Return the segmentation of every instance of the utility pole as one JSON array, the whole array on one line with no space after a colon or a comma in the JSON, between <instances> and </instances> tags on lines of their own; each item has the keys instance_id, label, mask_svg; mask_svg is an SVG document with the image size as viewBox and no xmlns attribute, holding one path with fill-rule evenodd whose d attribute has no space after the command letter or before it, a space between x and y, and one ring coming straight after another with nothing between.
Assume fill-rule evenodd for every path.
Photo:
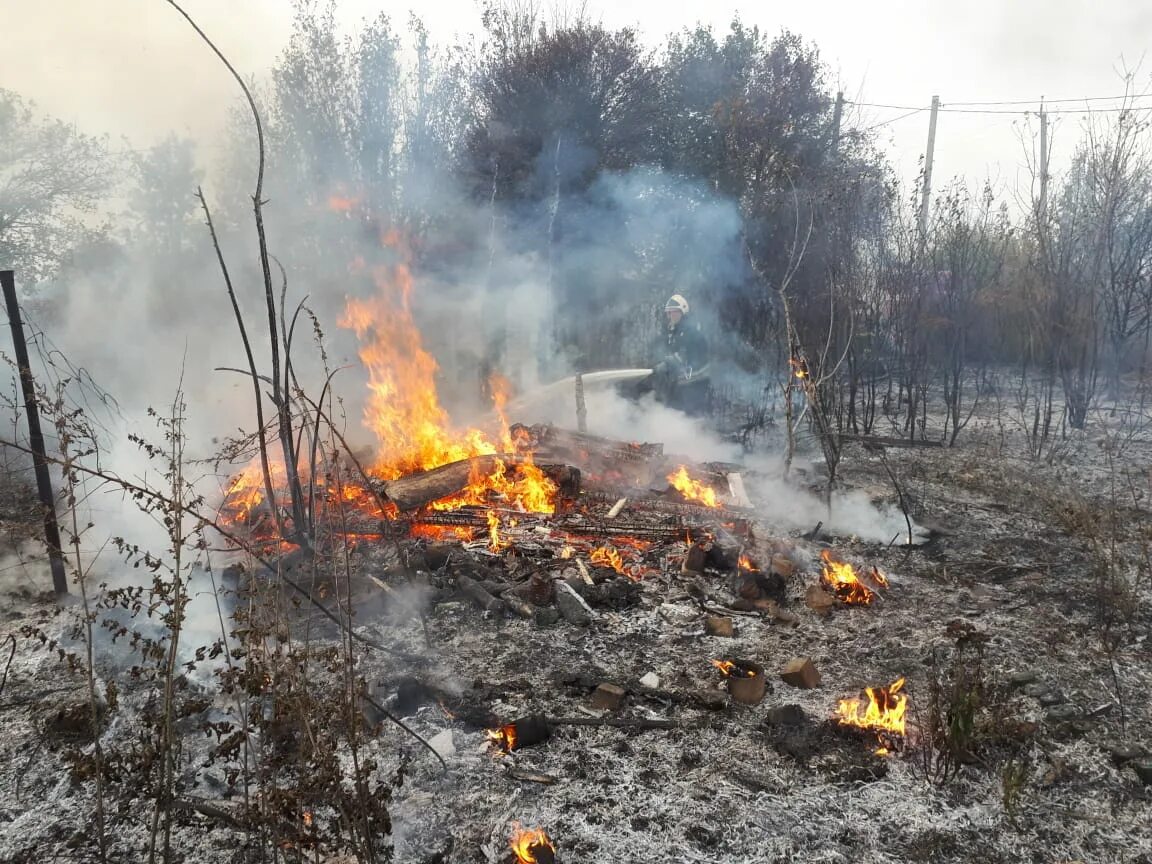
<instances>
[{"instance_id":1,"label":"utility pole","mask_svg":"<svg viewBox=\"0 0 1152 864\"><path fill-rule=\"evenodd\" d=\"M919 225L922 240L927 238L927 233L934 151L938 111L940 103L939 96L935 94L932 98L929 130L925 160Z\"/></svg>"},{"instance_id":2,"label":"utility pole","mask_svg":"<svg viewBox=\"0 0 1152 864\"><path fill-rule=\"evenodd\" d=\"M40 422L34 381L31 370L20 311L17 298L13 270L0 271L0 282L6 305L29 427L29 443L33 456L34 471L41 503L46 542L55 593L59 595L68 594L67 578L55 508L55 501Z\"/></svg>"},{"instance_id":3,"label":"utility pole","mask_svg":"<svg viewBox=\"0 0 1152 864\"><path fill-rule=\"evenodd\" d=\"M844 102L844 98L843 91L838 91L836 98L832 123L832 133L831 150L834 155L837 153Z\"/></svg>"},{"instance_id":4,"label":"utility pole","mask_svg":"<svg viewBox=\"0 0 1152 864\"><path fill-rule=\"evenodd\" d=\"M1041 99L1040 114L1040 160L1039 164L1040 174L1040 192L1038 214L1038 218L1042 223L1046 221L1046 215L1048 184L1048 118Z\"/></svg>"}]
</instances>

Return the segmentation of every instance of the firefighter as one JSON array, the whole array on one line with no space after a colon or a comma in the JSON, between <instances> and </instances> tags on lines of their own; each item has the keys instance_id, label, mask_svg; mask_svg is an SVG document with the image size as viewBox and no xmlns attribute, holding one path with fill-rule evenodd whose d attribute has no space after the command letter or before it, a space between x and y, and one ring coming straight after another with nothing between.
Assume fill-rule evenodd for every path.
<instances>
[{"instance_id":1,"label":"firefighter","mask_svg":"<svg viewBox=\"0 0 1152 864\"><path fill-rule=\"evenodd\" d=\"M659 400L688 414L699 415L707 412L710 400L710 372L709 351L707 341L694 320L689 317L690 307L688 302L681 294L673 294L664 306L665 328L657 347L653 379L653 388Z\"/></svg>"}]
</instances>

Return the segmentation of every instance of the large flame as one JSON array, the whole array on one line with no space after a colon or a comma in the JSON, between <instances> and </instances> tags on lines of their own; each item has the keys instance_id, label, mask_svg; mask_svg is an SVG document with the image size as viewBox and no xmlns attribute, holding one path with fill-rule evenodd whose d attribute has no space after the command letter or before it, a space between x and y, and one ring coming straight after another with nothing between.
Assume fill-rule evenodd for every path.
<instances>
[{"instance_id":1,"label":"large flame","mask_svg":"<svg viewBox=\"0 0 1152 864\"><path fill-rule=\"evenodd\" d=\"M667 477L668 482L675 488L687 499L704 505L708 507L718 508L720 504L718 500L716 491L711 487L690 477L686 466L680 465L678 469Z\"/></svg>"},{"instance_id":2,"label":"large flame","mask_svg":"<svg viewBox=\"0 0 1152 864\"><path fill-rule=\"evenodd\" d=\"M542 829L523 829L519 823L514 823L510 846L516 856L516 864L540 864L539 853L546 848L550 852L555 852L555 846Z\"/></svg>"},{"instance_id":3,"label":"large flame","mask_svg":"<svg viewBox=\"0 0 1152 864\"><path fill-rule=\"evenodd\" d=\"M876 597L876 592L869 588L861 581L852 565L836 557L831 551L826 549L821 551L823 566L821 581L825 588L844 603L854 605L870 605ZM870 577L880 586L887 586L887 580L874 567Z\"/></svg>"},{"instance_id":4,"label":"large flame","mask_svg":"<svg viewBox=\"0 0 1152 864\"><path fill-rule=\"evenodd\" d=\"M363 419L379 440L379 454L372 473L386 480L473 457L516 452L503 409L509 394L508 381L496 375L488 382L501 424L497 441L478 429L455 430L439 400L436 383L437 363L426 349L411 310L412 275L403 255L394 266L377 268L374 274L379 293L370 299L349 298L340 324L353 330L360 341L359 355L368 372L370 392ZM499 459L487 477L474 470L466 491L439 505L438 509L452 509L470 504L484 505L493 494L504 499L507 505L531 512L553 513L558 487L528 457L520 456L512 471L507 461ZM402 247L398 234L392 233L383 238L386 245L398 250Z\"/></svg>"},{"instance_id":5,"label":"large flame","mask_svg":"<svg viewBox=\"0 0 1152 864\"><path fill-rule=\"evenodd\" d=\"M905 735L905 716L907 708L907 696L901 691L906 680L902 677L889 686L883 687L866 688L864 692L865 699L857 698L840 700L838 708L838 722L842 725L883 732Z\"/></svg>"}]
</instances>

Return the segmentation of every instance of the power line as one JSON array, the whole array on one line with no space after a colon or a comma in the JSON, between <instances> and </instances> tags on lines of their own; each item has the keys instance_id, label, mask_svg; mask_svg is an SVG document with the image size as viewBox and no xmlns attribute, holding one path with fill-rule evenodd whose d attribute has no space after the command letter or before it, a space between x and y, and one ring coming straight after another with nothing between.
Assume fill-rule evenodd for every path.
<instances>
[{"instance_id":1,"label":"power line","mask_svg":"<svg viewBox=\"0 0 1152 864\"><path fill-rule=\"evenodd\" d=\"M1152 93L1142 93L1140 94L1128 94L1116 96L1103 96L1072 98L1051 99L1045 98L1041 100L1045 105L1052 104L1091 102L1100 101L1114 101L1128 99L1152 98ZM1027 100L972 101L968 102L952 101L947 104L959 106L1036 105L1037 99Z\"/></svg>"},{"instance_id":2,"label":"power line","mask_svg":"<svg viewBox=\"0 0 1152 864\"><path fill-rule=\"evenodd\" d=\"M909 111L896 117L885 120L864 128L863 132L871 131L886 125L897 122L908 117L921 113L928 109L922 108L909 110Z\"/></svg>"},{"instance_id":3,"label":"power line","mask_svg":"<svg viewBox=\"0 0 1152 864\"><path fill-rule=\"evenodd\" d=\"M987 109L956 107L946 107L952 105L982 104L974 103L949 102L940 104L939 112L995 115L999 114L1012 115L1024 115L1037 112L1039 107L1027 110L1009 109ZM1056 109L1045 112L1051 115L1063 114L1118 113L1147 110L1152 111L1152 105L1133 106L1129 105L1098 108L1068 109ZM878 103L857 102L846 100L846 104L851 104L858 107L899 110L911 113L928 110L928 105L919 107ZM1038 100L1028 103L1016 103L1010 102L1001 104L1026 104L1037 106L1041 104ZM1046 106L1058 100L1043 100L1043 105ZM1087 100L1059 100L1062 102Z\"/></svg>"}]
</instances>

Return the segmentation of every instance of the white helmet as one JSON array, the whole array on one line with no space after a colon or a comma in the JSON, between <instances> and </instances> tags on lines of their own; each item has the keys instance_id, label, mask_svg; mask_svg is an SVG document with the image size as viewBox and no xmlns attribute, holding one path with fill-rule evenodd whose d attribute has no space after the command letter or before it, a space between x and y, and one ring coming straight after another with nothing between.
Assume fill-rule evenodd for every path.
<instances>
[{"instance_id":1,"label":"white helmet","mask_svg":"<svg viewBox=\"0 0 1152 864\"><path fill-rule=\"evenodd\" d=\"M687 300L680 294L674 294L667 302L664 308L664 312L673 311L679 311L686 316L689 311L689 305Z\"/></svg>"}]
</instances>

